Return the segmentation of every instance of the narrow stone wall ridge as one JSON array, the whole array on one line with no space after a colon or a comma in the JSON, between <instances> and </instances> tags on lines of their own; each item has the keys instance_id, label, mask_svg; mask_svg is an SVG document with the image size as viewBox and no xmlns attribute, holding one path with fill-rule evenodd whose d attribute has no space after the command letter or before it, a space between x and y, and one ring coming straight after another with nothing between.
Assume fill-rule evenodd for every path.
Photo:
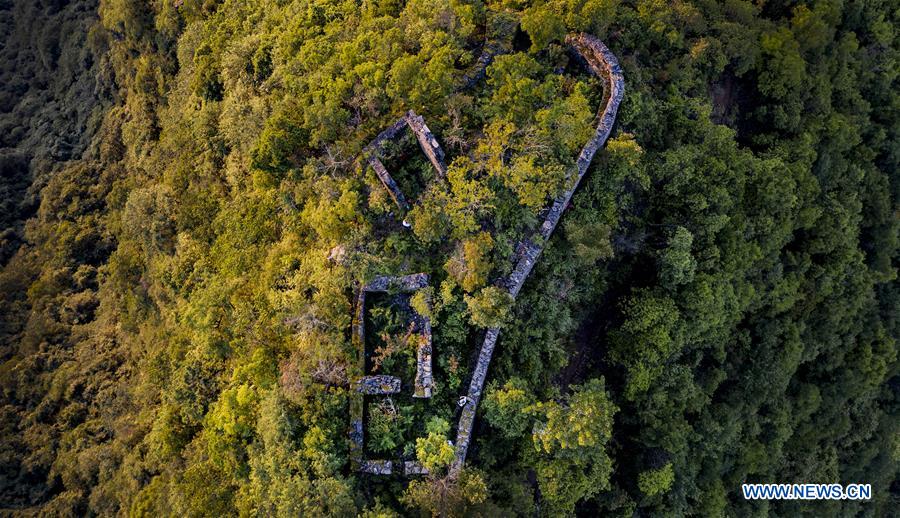
<instances>
[{"instance_id":1,"label":"narrow stone wall ridge","mask_svg":"<svg viewBox=\"0 0 900 518\"><path fill-rule=\"evenodd\" d=\"M598 39L590 34L567 35L566 42L585 61L590 71L604 80L606 88L605 103L598 117L598 123L594 134L579 153L574 170L570 172L570 187L560 194L545 213L543 221L531 238L520 243L513 258L513 272L496 282L507 290L513 298L517 296L543 250L545 244L555 230L564 211L568 206L581 180L586 173L596 152L605 145L612 131L624 91L624 78L616 56ZM500 333L500 328L492 328L487 330L471 379L468 391L457 428L456 455L452 470L459 470L464 464L471 439L472 428L493 352Z\"/></svg>"}]
</instances>

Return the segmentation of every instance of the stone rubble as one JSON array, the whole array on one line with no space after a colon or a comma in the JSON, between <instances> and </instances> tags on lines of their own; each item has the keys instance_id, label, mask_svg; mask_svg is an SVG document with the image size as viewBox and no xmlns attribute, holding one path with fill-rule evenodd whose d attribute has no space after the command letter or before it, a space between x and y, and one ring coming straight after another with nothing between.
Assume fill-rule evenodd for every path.
<instances>
[{"instance_id":1,"label":"stone rubble","mask_svg":"<svg viewBox=\"0 0 900 518\"><path fill-rule=\"evenodd\" d=\"M420 273L403 276L378 276L362 288L364 292L380 292L397 291L403 293L412 293L428 286L429 278L428 274L424 273Z\"/></svg>"},{"instance_id":2,"label":"stone rubble","mask_svg":"<svg viewBox=\"0 0 900 518\"><path fill-rule=\"evenodd\" d=\"M371 375L364 376L354 381L355 391L364 395L386 395L398 393L401 389L401 381L398 377L386 375Z\"/></svg>"},{"instance_id":3,"label":"stone rubble","mask_svg":"<svg viewBox=\"0 0 900 518\"><path fill-rule=\"evenodd\" d=\"M360 463L360 471L364 473L379 475L391 475L393 471L393 462L389 460L365 460Z\"/></svg>"},{"instance_id":4,"label":"stone rubble","mask_svg":"<svg viewBox=\"0 0 900 518\"><path fill-rule=\"evenodd\" d=\"M405 461L403 464L403 471L404 475L408 477L426 475L430 472L420 463L416 461Z\"/></svg>"}]
</instances>

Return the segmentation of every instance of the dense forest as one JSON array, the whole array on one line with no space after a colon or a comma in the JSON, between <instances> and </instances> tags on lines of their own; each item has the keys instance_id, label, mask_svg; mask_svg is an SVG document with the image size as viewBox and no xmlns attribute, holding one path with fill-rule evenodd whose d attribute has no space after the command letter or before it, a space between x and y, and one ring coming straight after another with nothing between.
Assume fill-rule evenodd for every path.
<instances>
[{"instance_id":1,"label":"dense forest","mask_svg":"<svg viewBox=\"0 0 900 518\"><path fill-rule=\"evenodd\" d=\"M0 513L32 515L240 516L848 516L890 516L900 507L900 201L900 2L885 0L0 0L0 410ZM571 173L609 95L609 82L591 73L566 42L573 33L597 36L618 58L626 84L613 135L597 154L517 298L496 286L554 198L572 186ZM367 396L360 408L354 381L365 371L413 380L421 321L430 322L434 384L431 398ZM501 328L464 467L453 468L457 422L485 329ZM754 483L871 483L870 501L745 501L739 486ZM446 154L444 168L434 166L409 130L384 144L381 159L408 203L398 203L364 156L374 138L412 110L423 118ZM365 413L366 455L418 463L423 475L374 475L358 471L349 434L354 407ZM427 273L427 286L409 294L390 286L370 295L360 322L356 294L375 278ZM362 348L351 337L355 323L366 331Z\"/></svg>"}]
</instances>

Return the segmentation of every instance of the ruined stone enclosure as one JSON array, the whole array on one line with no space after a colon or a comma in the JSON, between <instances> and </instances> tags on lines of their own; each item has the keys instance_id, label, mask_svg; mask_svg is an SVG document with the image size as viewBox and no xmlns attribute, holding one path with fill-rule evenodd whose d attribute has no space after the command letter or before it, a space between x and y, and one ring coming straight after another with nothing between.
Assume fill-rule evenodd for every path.
<instances>
[{"instance_id":1,"label":"ruined stone enclosure","mask_svg":"<svg viewBox=\"0 0 900 518\"><path fill-rule=\"evenodd\" d=\"M409 129L415 137L423 153L428 159L435 170L438 178L442 177L446 174L445 154L437 140L426 124L423 118L411 110L392 125L380 133L364 150L365 159L389 194L400 214L405 214L410 208L408 198L382 162L383 155L387 145L398 140L402 136L404 129Z\"/></svg>"},{"instance_id":2,"label":"ruined stone enclosure","mask_svg":"<svg viewBox=\"0 0 900 518\"><path fill-rule=\"evenodd\" d=\"M429 285L428 274L420 274L392 277L387 276L377 277L359 289L356 300L352 334L354 346L358 352L358 370L363 375L352 382L350 439L353 465L361 472L379 475L389 475L394 473L395 460L373 460L366 458L366 411L367 403L377 411L396 418L397 410L392 397L404 391L404 381L398 376L382 373L375 374L371 372L382 367L371 349L371 340L367 340L367 313L370 307L366 300L381 296L405 310L404 314L407 342L415 347L415 369L411 398L424 399L431 398L434 384L432 374L432 342L431 323L428 317L416 313L409 305L409 296ZM396 464L403 468L403 473L410 476L425 474L425 469L414 460L406 459Z\"/></svg>"},{"instance_id":3,"label":"ruined stone enclosure","mask_svg":"<svg viewBox=\"0 0 900 518\"><path fill-rule=\"evenodd\" d=\"M616 57L599 39L587 34L577 34L566 37L566 43L571 53L590 73L600 78L604 85L603 100L596 118L596 129L579 154L572 170L567 172L566 187L538 215L539 223L519 242L510 258L511 270L509 274L494 280L493 285L509 293L512 298L516 298L563 215L595 155L606 143L611 134L624 91L624 78ZM387 374L368 375L366 327L367 297L388 293L408 295L429 286L428 274L421 273L397 277L378 277L360 289L355 307L353 338L360 355L359 372L364 374L354 384L354 397L351 403L351 446L355 468L369 474L388 475L394 473L395 465L407 476L426 474L423 466L408 458L393 460L366 460L365 404L367 398L383 397L381 409L389 413L394 403L390 397L403 391L403 381L398 377ZM409 197L401 189L381 160L385 146L399 138L404 130L409 129L415 136L420 147L437 173L436 180L446 176L445 155L438 142L421 117L410 111L376 137L364 150L361 158L373 169L402 216L410 209ZM501 328L490 328L484 332L481 347L468 375L468 390L459 397L459 418L456 428L455 457L450 471L455 472L464 465L471 440L477 408L480 401L494 350L501 333ZM413 395L417 398L430 398L433 390L432 367L431 321L421 315L410 319L410 330L423 338L417 343ZM487 68L494 54L486 53L487 58L479 59L477 67ZM483 77L483 70L474 70L471 77Z\"/></svg>"}]
</instances>

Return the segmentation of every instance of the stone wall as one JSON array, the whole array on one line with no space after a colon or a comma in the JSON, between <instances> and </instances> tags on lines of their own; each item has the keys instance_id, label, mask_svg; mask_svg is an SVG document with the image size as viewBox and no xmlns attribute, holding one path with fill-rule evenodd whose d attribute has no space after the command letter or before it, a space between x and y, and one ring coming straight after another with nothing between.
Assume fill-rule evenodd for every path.
<instances>
[{"instance_id":1,"label":"stone wall","mask_svg":"<svg viewBox=\"0 0 900 518\"><path fill-rule=\"evenodd\" d=\"M375 278L364 287L362 291L369 292L385 292L393 290L406 293L413 292L424 288L428 286L429 278L427 273L419 273L403 276L380 276Z\"/></svg>"},{"instance_id":2,"label":"stone wall","mask_svg":"<svg viewBox=\"0 0 900 518\"><path fill-rule=\"evenodd\" d=\"M351 393L349 400L349 409L351 422L349 432L351 467L355 470L359 470L364 456L364 430L363 426L364 412L364 403L362 394ZM365 371L365 331L364 312L366 297L366 293L363 289L359 289L357 295L357 301L352 326L352 342L357 353L356 363L350 373L351 377L362 376Z\"/></svg>"},{"instance_id":3,"label":"stone wall","mask_svg":"<svg viewBox=\"0 0 900 518\"><path fill-rule=\"evenodd\" d=\"M417 350L417 367L415 379L415 387L413 397L420 398L428 398L432 397L433 380L432 371L432 337L430 320L422 316L420 326L422 334L422 339L418 345Z\"/></svg>"},{"instance_id":4,"label":"stone wall","mask_svg":"<svg viewBox=\"0 0 900 518\"><path fill-rule=\"evenodd\" d=\"M409 206L403 193L392 177L388 172L380 160L373 155L369 157L368 162L381 182L387 190L394 202L403 213L409 210Z\"/></svg>"},{"instance_id":5,"label":"stone wall","mask_svg":"<svg viewBox=\"0 0 900 518\"><path fill-rule=\"evenodd\" d=\"M381 161L380 157L387 142L397 139L404 128L410 129L415 136L422 150L432 164L440 177L446 175L445 154L436 138L425 123L424 119L411 110L393 124L384 130L364 148L363 155L368 165L372 167L381 182L387 190L395 203L402 212L409 211L409 205L403 193Z\"/></svg>"},{"instance_id":6,"label":"stone wall","mask_svg":"<svg viewBox=\"0 0 900 518\"><path fill-rule=\"evenodd\" d=\"M365 460L360 463L360 472L378 475L391 475L393 471L393 462L389 460Z\"/></svg>"},{"instance_id":7,"label":"stone wall","mask_svg":"<svg viewBox=\"0 0 900 518\"><path fill-rule=\"evenodd\" d=\"M566 42L575 52L583 58L592 72L604 80L607 90L603 109L598 116L598 123L595 133L582 149L576 162L576 166L569 177L571 187L559 195L546 212L542 223L530 238L520 243L513 257L514 267L510 275L496 282L516 298L541 253L546 242L552 234L597 151L605 144L611 133L624 92L624 77L616 57L598 38L587 34L567 35ZM473 370L466 401L457 426L456 458L452 469L457 470L461 468L466 459L476 412L494 349L500 333L500 328L492 328L487 330L476 364Z\"/></svg>"},{"instance_id":8,"label":"stone wall","mask_svg":"<svg viewBox=\"0 0 900 518\"><path fill-rule=\"evenodd\" d=\"M364 444L365 437L364 422L364 397L393 394L401 391L401 380L395 376L385 375L365 375L366 342L365 327L366 293L389 292L412 293L429 286L429 277L425 272L402 276L378 276L358 290L352 326L352 342L357 352L357 364L353 373L356 378L352 384L354 391L350 398L351 427L349 432L351 465L357 471L377 475L392 475L392 461L365 459ZM421 334L421 339L417 349L417 367L413 397L428 398L432 397L432 336L430 319L418 314L415 318L415 325ZM420 465L421 471L416 471L415 463L406 462L403 466L405 474L412 475L427 473ZM407 465L412 465L413 472L407 471Z\"/></svg>"},{"instance_id":9,"label":"stone wall","mask_svg":"<svg viewBox=\"0 0 900 518\"><path fill-rule=\"evenodd\" d=\"M429 472L422 464L416 461L405 461L403 464L404 475L408 477L414 476L427 475Z\"/></svg>"},{"instance_id":10,"label":"stone wall","mask_svg":"<svg viewBox=\"0 0 900 518\"><path fill-rule=\"evenodd\" d=\"M363 156L367 157L373 154L377 156L381 154L385 145L389 141L395 140L399 134L407 125L405 118L400 118L391 125L376 136L363 150Z\"/></svg>"},{"instance_id":11,"label":"stone wall","mask_svg":"<svg viewBox=\"0 0 900 518\"><path fill-rule=\"evenodd\" d=\"M470 89L485 77L487 68L494 60L496 56L510 52L513 48L512 35L517 31L518 19L505 13L489 15L487 31L481 52L475 63L464 76L462 82L462 89Z\"/></svg>"},{"instance_id":12,"label":"stone wall","mask_svg":"<svg viewBox=\"0 0 900 518\"><path fill-rule=\"evenodd\" d=\"M361 377L353 382L356 392L366 395L387 395L400 392L401 388L401 380L395 376L383 375L371 375Z\"/></svg>"},{"instance_id":13,"label":"stone wall","mask_svg":"<svg viewBox=\"0 0 900 518\"><path fill-rule=\"evenodd\" d=\"M419 143L422 150L429 159L433 166L440 176L446 175L445 155L437 140L425 123L423 117L416 115L414 111L410 110L405 117L408 126L414 133Z\"/></svg>"}]
</instances>

